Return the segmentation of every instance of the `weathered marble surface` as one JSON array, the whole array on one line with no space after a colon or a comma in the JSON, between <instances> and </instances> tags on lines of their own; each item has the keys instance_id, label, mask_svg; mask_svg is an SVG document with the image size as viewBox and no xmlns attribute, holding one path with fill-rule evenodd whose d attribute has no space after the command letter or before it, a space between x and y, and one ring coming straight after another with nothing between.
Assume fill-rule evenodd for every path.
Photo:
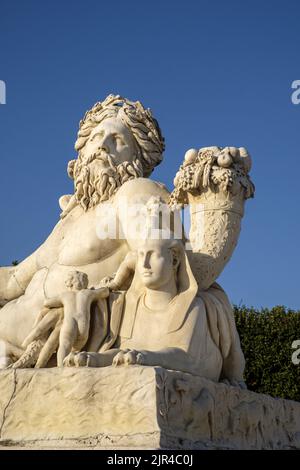
<instances>
[{"instance_id":1,"label":"weathered marble surface","mask_svg":"<svg viewBox=\"0 0 300 470\"><path fill-rule=\"evenodd\" d=\"M114 449L131 448L168 448L199 449L207 448L260 449L300 449L300 403L278 399L221 384L180 372L173 372L160 368L137 366L124 366L119 368L109 367L104 368L22 369L0 371L0 447L35 448L110 448Z\"/></svg>"}]
</instances>

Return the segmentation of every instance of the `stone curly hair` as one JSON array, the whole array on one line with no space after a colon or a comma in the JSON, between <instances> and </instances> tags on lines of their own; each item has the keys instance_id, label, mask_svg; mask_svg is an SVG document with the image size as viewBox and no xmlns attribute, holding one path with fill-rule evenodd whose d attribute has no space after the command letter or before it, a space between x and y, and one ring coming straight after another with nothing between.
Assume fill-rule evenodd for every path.
<instances>
[{"instance_id":1,"label":"stone curly hair","mask_svg":"<svg viewBox=\"0 0 300 470\"><path fill-rule=\"evenodd\" d=\"M80 153L87 141L93 128L105 119L118 116L125 125L129 128L133 135L137 145L138 153L137 157L140 161L143 168L143 176L146 177L150 175L155 167L162 161L162 154L165 148L164 139L157 121L152 115L150 109L145 109L139 101L133 102L118 95L111 94L102 102L97 102L92 109L86 112L84 118L80 121L78 135L75 144L75 149Z\"/></svg>"},{"instance_id":2,"label":"stone curly hair","mask_svg":"<svg viewBox=\"0 0 300 470\"><path fill-rule=\"evenodd\" d=\"M86 289L88 286L88 277L86 273L74 270L69 272L65 281L65 284L67 288L71 288L75 287L77 289Z\"/></svg>"}]
</instances>

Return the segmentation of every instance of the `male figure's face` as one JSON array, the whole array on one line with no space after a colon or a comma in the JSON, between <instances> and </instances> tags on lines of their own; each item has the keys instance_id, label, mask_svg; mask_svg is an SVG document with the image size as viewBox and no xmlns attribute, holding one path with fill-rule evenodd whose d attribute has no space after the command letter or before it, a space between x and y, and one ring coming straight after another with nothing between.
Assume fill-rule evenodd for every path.
<instances>
[{"instance_id":1,"label":"male figure's face","mask_svg":"<svg viewBox=\"0 0 300 470\"><path fill-rule=\"evenodd\" d=\"M175 276L172 250L165 244L161 243L161 241L149 241L138 250L138 255L136 268L145 287L155 290L160 288L167 284L171 278Z\"/></svg>"},{"instance_id":2,"label":"male figure's face","mask_svg":"<svg viewBox=\"0 0 300 470\"><path fill-rule=\"evenodd\" d=\"M133 178L143 176L143 169L138 157L138 149L137 144L130 129L127 128L118 117L114 117L105 119L94 128L93 128L87 141L81 151L74 168L74 175L75 191L77 200L82 206L86 210L91 207L95 207L98 203L109 199L123 183Z\"/></svg>"},{"instance_id":3,"label":"male figure's face","mask_svg":"<svg viewBox=\"0 0 300 470\"><path fill-rule=\"evenodd\" d=\"M108 118L103 121L94 128L91 133L88 140L85 145L83 152L85 157L88 157L93 154L98 153L102 150L104 154L106 153L111 157L114 164L118 165L126 161L132 161L137 152L135 140L130 130L123 124L121 120L116 117L114 118Z\"/></svg>"}]
</instances>

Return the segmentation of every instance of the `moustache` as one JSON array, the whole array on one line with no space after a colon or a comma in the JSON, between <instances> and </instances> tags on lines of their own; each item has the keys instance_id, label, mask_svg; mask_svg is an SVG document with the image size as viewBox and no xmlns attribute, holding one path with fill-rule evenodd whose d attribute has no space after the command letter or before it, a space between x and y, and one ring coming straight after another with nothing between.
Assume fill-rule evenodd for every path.
<instances>
[{"instance_id":1,"label":"moustache","mask_svg":"<svg viewBox=\"0 0 300 470\"><path fill-rule=\"evenodd\" d=\"M111 168L115 170L117 166L115 165L114 160L115 156L112 154L107 153L105 150L101 149L96 152L90 155L85 159L81 162L83 163L81 164L88 165L92 163L97 160L98 161L103 163L107 165Z\"/></svg>"}]
</instances>

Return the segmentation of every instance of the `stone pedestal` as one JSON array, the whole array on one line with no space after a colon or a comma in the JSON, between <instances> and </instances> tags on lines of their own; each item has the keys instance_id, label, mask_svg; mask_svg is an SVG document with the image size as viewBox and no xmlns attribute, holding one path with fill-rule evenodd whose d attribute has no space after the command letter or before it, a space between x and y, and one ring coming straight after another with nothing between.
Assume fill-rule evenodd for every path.
<instances>
[{"instance_id":1,"label":"stone pedestal","mask_svg":"<svg viewBox=\"0 0 300 470\"><path fill-rule=\"evenodd\" d=\"M137 366L122 366L117 368L109 367L103 368L25 369L0 371L0 448L47 448L151 449L300 449L300 403L266 396L216 383L186 374L157 368Z\"/></svg>"}]
</instances>

